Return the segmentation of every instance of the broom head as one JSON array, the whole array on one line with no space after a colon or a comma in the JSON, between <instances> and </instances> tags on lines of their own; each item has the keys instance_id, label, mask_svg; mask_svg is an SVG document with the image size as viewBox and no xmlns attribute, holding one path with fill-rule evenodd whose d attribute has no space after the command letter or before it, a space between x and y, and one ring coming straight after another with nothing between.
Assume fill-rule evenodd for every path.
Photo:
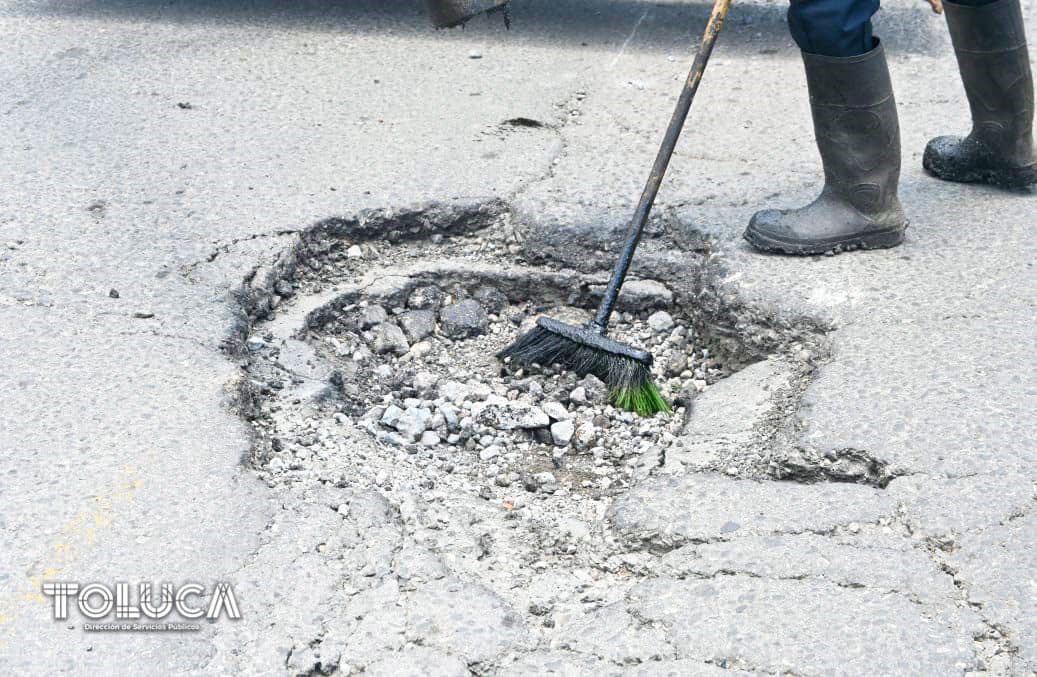
<instances>
[{"instance_id":1,"label":"broom head","mask_svg":"<svg viewBox=\"0 0 1037 677\"><path fill-rule=\"evenodd\" d=\"M509 359L522 364L559 365L582 376L593 374L610 387L610 399L615 406L645 416L671 411L670 406L660 394L651 377L652 356L649 352L635 348L602 335L593 326L577 327L542 316L534 328L498 354L499 359Z\"/></svg>"}]
</instances>

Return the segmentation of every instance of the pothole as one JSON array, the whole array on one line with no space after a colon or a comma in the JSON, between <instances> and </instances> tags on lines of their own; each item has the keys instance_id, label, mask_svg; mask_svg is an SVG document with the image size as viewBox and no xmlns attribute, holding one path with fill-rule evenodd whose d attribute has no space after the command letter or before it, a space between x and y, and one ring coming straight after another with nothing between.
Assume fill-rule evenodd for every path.
<instances>
[{"instance_id":1,"label":"pothole","mask_svg":"<svg viewBox=\"0 0 1037 677\"><path fill-rule=\"evenodd\" d=\"M574 270L517 240L504 204L493 203L365 213L354 218L329 220L293 235L293 245L251 275L243 295L244 321L230 348L244 359L240 407L255 431L251 465L272 486L298 486L302 495L319 484L323 495L361 496L373 492L393 506L400 533L388 568L405 604L416 603L434 581L472 591L457 581L476 582L507 602L540 646L570 643L571 619L622 601L633 585L656 572L660 560L646 547L632 547L608 525L611 500L655 472L725 472L733 476L777 480L788 467L768 455L787 436L788 410L796 405L814 358L799 332L767 326L748 341L730 327L746 326L744 317L722 328L703 313L703 289L692 287L699 271L690 270L684 278L632 279L626 284L611 334L654 353L656 383L674 406L674 414L645 418L611 407L601 382L553 369L529 370L502 365L494 356L543 314L576 323L588 319L607 281L607 270ZM778 353L777 335L795 335L778 360L764 359L763 340ZM365 581L382 581L377 567L365 565L355 574ZM652 272L653 243L649 242L639 270ZM789 363L780 379L768 371L774 362ZM802 481L835 479L803 471ZM852 477L854 468L840 468L840 480ZM336 498L330 508L343 512Z\"/></svg>"},{"instance_id":2,"label":"pothole","mask_svg":"<svg viewBox=\"0 0 1037 677\"><path fill-rule=\"evenodd\" d=\"M654 353L656 382L674 407L674 414L644 418L611 406L604 383L547 365L533 369L500 363L495 355L544 314L575 323L588 321L604 287L605 275L523 264L509 235L506 212L487 211L481 228L440 220L385 229L382 241L365 238L360 226L321 233L296 247L290 271L259 271L275 278L274 293L247 342L258 438L252 462L265 472L275 476L312 466L324 427L307 422L315 419L363 432L390 454L394 464L412 465L426 476L426 484L476 482L484 498L501 489L531 495L598 495L619 490L661 465L668 448L678 441L690 400L749 361L748 353L709 339L667 286L652 280L630 280L625 287L610 334Z\"/></svg>"}]
</instances>

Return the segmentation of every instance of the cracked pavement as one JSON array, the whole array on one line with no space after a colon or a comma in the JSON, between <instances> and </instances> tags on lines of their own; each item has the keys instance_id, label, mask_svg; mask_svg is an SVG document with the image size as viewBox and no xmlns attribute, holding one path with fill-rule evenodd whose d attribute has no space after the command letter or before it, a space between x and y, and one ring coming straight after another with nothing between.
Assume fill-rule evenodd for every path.
<instances>
[{"instance_id":1,"label":"cracked pavement","mask_svg":"<svg viewBox=\"0 0 1037 677\"><path fill-rule=\"evenodd\" d=\"M903 130L902 197L911 222L906 244L894 250L811 259L757 256L739 236L754 209L802 202L817 188L818 170L801 67L783 23L784 5L761 1L734 6L660 196L657 220L636 267L696 297L704 319L737 333L767 357L703 394L684 432L684 448L629 490L545 528L470 494L434 503L403 476L390 493L375 485L339 487L313 478L267 484L247 465L252 433L234 409L241 360L222 348L242 323L241 284L269 267L300 232L324 219L375 209L502 200L527 254L585 270L601 270L639 191L709 7L684 2L516 1L513 31L479 20L462 32L429 30L418 2L201 2L0 0L0 153L0 451L0 664L6 673L191 674L721 674L1033 674L1037 669L1037 510L1034 195L938 183L920 171L921 150L929 136L967 129L968 115L942 21L915 2L891 1L875 29L888 46ZM77 622L55 622L39 584L49 581L232 581L245 617L176 636L84 632ZM525 567L526 535L555 531L577 554ZM390 464L389 451L346 429L333 441L338 453ZM804 383L793 368L804 345L818 363ZM1037 2L1023 2L1031 37L1037 32ZM505 123L519 116L543 122L542 128ZM482 535L500 525L489 553ZM736 476L765 465L771 476Z\"/></svg>"}]
</instances>

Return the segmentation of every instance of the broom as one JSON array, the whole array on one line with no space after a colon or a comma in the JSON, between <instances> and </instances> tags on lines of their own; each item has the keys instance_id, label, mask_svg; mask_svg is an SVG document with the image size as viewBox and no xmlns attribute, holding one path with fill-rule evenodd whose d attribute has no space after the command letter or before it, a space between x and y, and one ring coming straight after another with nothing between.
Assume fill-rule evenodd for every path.
<instances>
[{"instance_id":1,"label":"broom","mask_svg":"<svg viewBox=\"0 0 1037 677\"><path fill-rule=\"evenodd\" d=\"M610 386L610 399L615 406L645 416L672 410L653 382L650 371L653 361L652 354L606 337L608 323L662 181L717 38L732 0L715 0L703 37L633 217L623 246L594 319L581 328L544 317L540 318L534 328L498 354L498 358L520 363L545 365L558 364L581 375L593 374Z\"/></svg>"}]
</instances>

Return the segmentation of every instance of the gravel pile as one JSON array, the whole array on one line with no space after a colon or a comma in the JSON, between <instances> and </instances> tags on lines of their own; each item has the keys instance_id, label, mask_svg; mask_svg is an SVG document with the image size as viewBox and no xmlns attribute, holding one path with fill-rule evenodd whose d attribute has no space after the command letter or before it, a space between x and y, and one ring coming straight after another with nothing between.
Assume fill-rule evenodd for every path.
<instances>
[{"instance_id":1,"label":"gravel pile","mask_svg":"<svg viewBox=\"0 0 1037 677\"><path fill-rule=\"evenodd\" d=\"M729 372L730 367L707 347L678 307L658 310L669 291L660 286L628 284L630 294L643 293L645 312L616 312L609 334L653 353L656 385L675 411L646 419L611 406L604 383L545 365L531 369L502 363L494 356L545 315L578 325L590 319L592 311L572 306L593 304L592 284L574 272L545 270L543 280L514 271L515 256L503 230L398 243L372 242L349 246L330 241L316 245L291 280L277 281L277 313L271 321L258 325L246 343L252 357L248 370L257 405L255 465L276 479L313 473L328 482L347 460L358 473L353 483L400 475L441 488L512 500L596 496L614 493L659 466L678 438L690 400ZM348 459L356 435L363 435L380 449L377 458ZM338 288L359 290L340 303L334 300ZM409 281L379 286L384 276ZM316 308L321 312L316 323L304 318Z\"/></svg>"},{"instance_id":2,"label":"gravel pile","mask_svg":"<svg viewBox=\"0 0 1037 677\"><path fill-rule=\"evenodd\" d=\"M498 362L494 354L532 326L539 313L585 322L587 312L564 308L536 309L530 304L510 304L505 294L491 286L463 289L425 285L413 289L402 304L390 307L366 300L343 308L308 340L322 360L332 365L340 405L334 412L339 421L363 429L404 463L421 463L430 478L461 472L497 487L521 487L530 492L605 491L660 463L679 432L687 400L724 374L724 367L697 345L691 326L663 311L642 315L618 313L612 334L651 351L656 359L655 373L660 389L676 406L673 414L644 418L610 406L607 386L593 376L581 376L550 367L527 369Z\"/></svg>"}]
</instances>

